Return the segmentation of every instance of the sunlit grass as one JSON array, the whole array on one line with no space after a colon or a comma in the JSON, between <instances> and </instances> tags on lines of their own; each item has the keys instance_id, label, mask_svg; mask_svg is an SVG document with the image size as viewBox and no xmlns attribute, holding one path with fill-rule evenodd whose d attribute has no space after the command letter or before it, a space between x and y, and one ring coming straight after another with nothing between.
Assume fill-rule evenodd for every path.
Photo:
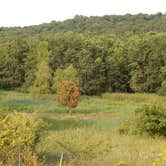
<instances>
[{"instance_id":1,"label":"sunlit grass","mask_svg":"<svg viewBox=\"0 0 166 166\"><path fill-rule=\"evenodd\" d=\"M166 146L166 142L164 138L155 138L143 137L127 135L120 135L114 132L102 131L91 131L83 129L75 129L71 130L53 131L47 133L42 139L40 143L37 148L38 154L46 156L47 161L51 161L52 164L58 164L60 157L61 153L64 152L64 166L75 166L79 165L94 166L102 166L100 165L108 166L112 166L120 161L124 161L128 166L151 166L154 160L159 154L161 149Z\"/></svg>"},{"instance_id":2,"label":"sunlit grass","mask_svg":"<svg viewBox=\"0 0 166 166\"><path fill-rule=\"evenodd\" d=\"M161 97L154 94L131 94L113 93L111 94L107 93L100 96L95 96L91 97L85 96L81 97L78 107L73 110L73 114L72 116L68 114L67 109L58 105L55 100L55 95L43 95L38 99L34 99L28 94L12 91L4 91L0 90L0 104L3 107L7 107L10 112L15 110L29 114L29 113L38 118L44 119L45 124L44 131L41 142L38 143L37 147L37 151L40 156L46 156L46 165L58 165L61 153L64 152L63 166L75 166L79 165L94 166L112 166L121 161L126 163L126 166L151 166L163 147L166 147L166 140L163 138L151 138L146 136L120 135L118 134L117 129L121 123L132 115L137 108L147 105L157 104L166 107L166 97Z\"/></svg>"}]
</instances>

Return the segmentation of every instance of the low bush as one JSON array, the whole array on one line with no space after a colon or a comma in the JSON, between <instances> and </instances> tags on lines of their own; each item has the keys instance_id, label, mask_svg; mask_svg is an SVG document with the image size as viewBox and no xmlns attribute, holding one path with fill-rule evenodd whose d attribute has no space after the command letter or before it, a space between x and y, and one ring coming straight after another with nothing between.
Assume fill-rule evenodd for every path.
<instances>
[{"instance_id":1,"label":"low bush","mask_svg":"<svg viewBox=\"0 0 166 166\"><path fill-rule=\"evenodd\" d=\"M164 81L161 86L157 93L161 96L166 96L166 81Z\"/></svg>"},{"instance_id":2,"label":"low bush","mask_svg":"<svg viewBox=\"0 0 166 166\"><path fill-rule=\"evenodd\" d=\"M127 120L121 123L118 129L118 132L121 134L147 134L153 136L157 136L155 135L162 136L166 136L166 109L163 107L157 105L153 105L151 106L144 106L140 108L136 109L135 113Z\"/></svg>"},{"instance_id":3,"label":"low bush","mask_svg":"<svg viewBox=\"0 0 166 166\"><path fill-rule=\"evenodd\" d=\"M118 130L119 134L131 134L136 133L135 128L135 121L132 119L128 119L130 120L127 120L121 123L119 127L118 126Z\"/></svg>"},{"instance_id":4,"label":"low bush","mask_svg":"<svg viewBox=\"0 0 166 166\"><path fill-rule=\"evenodd\" d=\"M0 119L0 165L18 165L35 166L39 166L40 164L37 157L35 153L35 145L40 135L41 121L37 120L37 121L29 116L19 113L14 113Z\"/></svg>"},{"instance_id":5,"label":"low bush","mask_svg":"<svg viewBox=\"0 0 166 166\"><path fill-rule=\"evenodd\" d=\"M150 135L157 135L166 136L166 109L160 106L152 105L154 106L143 106L143 107L136 110L136 126L137 132L141 134L142 133L148 133Z\"/></svg>"}]
</instances>

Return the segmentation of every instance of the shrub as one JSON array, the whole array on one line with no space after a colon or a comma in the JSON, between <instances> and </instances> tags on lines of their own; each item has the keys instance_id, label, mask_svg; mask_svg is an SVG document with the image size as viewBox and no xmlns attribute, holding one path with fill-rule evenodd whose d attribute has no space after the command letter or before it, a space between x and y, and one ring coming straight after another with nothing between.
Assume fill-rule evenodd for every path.
<instances>
[{"instance_id":1,"label":"shrub","mask_svg":"<svg viewBox=\"0 0 166 166\"><path fill-rule=\"evenodd\" d=\"M159 135L166 136L166 109L160 106L152 105L154 106L144 106L141 108L136 110L136 117L137 115L136 124L137 132L142 133L147 133L151 135Z\"/></svg>"},{"instance_id":2,"label":"shrub","mask_svg":"<svg viewBox=\"0 0 166 166\"><path fill-rule=\"evenodd\" d=\"M39 137L41 122L34 119L24 114L18 113L13 114L15 115L9 115L4 118L0 118L0 164L7 165L18 165L35 166L39 166L40 164L34 151L34 147L36 142L39 138Z\"/></svg>"},{"instance_id":3,"label":"shrub","mask_svg":"<svg viewBox=\"0 0 166 166\"><path fill-rule=\"evenodd\" d=\"M166 81L164 81L161 86L157 93L162 96L166 96Z\"/></svg>"},{"instance_id":4,"label":"shrub","mask_svg":"<svg viewBox=\"0 0 166 166\"><path fill-rule=\"evenodd\" d=\"M75 82L78 86L79 84L79 79L77 71L73 66L71 63L67 68L63 69L59 68L55 71L54 75L52 88L53 92L56 92L60 83L64 80L69 80Z\"/></svg>"},{"instance_id":5,"label":"shrub","mask_svg":"<svg viewBox=\"0 0 166 166\"><path fill-rule=\"evenodd\" d=\"M135 125L133 120L129 119L130 120L127 120L121 123L118 129L119 134L132 134L134 131L134 127Z\"/></svg>"}]
</instances>

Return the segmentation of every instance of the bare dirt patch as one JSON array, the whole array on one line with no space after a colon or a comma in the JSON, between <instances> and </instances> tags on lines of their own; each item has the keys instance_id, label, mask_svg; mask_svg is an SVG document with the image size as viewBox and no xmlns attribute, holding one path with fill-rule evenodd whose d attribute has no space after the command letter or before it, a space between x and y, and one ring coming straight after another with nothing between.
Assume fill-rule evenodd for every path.
<instances>
[{"instance_id":1,"label":"bare dirt patch","mask_svg":"<svg viewBox=\"0 0 166 166\"><path fill-rule=\"evenodd\" d=\"M74 114L72 115L57 116L55 116L55 115L50 118L52 118L58 120L62 120L69 119L73 118L71 119L86 120L102 120L111 119L118 118L118 116L113 114Z\"/></svg>"}]
</instances>

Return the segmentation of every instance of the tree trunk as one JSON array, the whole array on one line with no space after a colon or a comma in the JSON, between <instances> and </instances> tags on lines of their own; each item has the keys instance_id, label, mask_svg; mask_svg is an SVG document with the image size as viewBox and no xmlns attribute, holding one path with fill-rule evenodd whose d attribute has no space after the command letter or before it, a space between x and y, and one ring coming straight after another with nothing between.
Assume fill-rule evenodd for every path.
<instances>
[{"instance_id":1,"label":"tree trunk","mask_svg":"<svg viewBox=\"0 0 166 166\"><path fill-rule=\"evenodd\" d=\"M62 152L60 160L60 162L59 166L62 166L63 156L63 152Z\"/></svg>"},{"instance_id":2,"label":"tree trunk","mask_svg":"<svg viewBox=\"0 0 166 166\"><path fill-rule=\"evenodd\" d=\"M68 111L71 116L72 116L72 111L69 107Z\"/></svg>"}]
</instances>

